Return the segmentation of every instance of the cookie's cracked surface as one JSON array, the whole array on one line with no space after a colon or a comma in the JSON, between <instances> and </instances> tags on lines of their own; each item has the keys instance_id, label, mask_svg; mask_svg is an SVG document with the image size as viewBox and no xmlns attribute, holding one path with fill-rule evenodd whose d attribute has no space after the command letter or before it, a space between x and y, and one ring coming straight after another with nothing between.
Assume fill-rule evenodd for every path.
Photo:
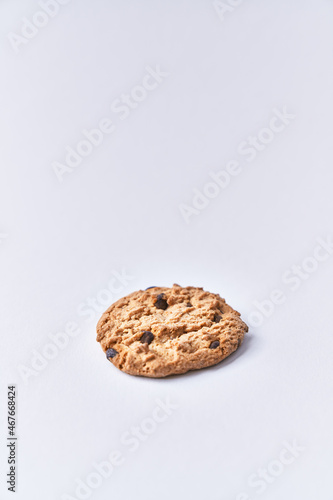
<instances>
[{"instance_id":1,"label":"cookie's cracked surface","mask_svg":"<svg viewBox=\"0 0 333 500\"><path fill-rule=\"evenodd\" d=\"M143 291L137 291L115 302L102 316L97 325L97 339L101 344L108 360L118 368L130 374L151 377L162 377L173 374L178 374L216 364L228 356L240 346L248 327L240 318L240 314L234 310L217 294L209 293L200 288L173 286L172 288L160 287L151 287Z\"/></svg>"}]
</instances>

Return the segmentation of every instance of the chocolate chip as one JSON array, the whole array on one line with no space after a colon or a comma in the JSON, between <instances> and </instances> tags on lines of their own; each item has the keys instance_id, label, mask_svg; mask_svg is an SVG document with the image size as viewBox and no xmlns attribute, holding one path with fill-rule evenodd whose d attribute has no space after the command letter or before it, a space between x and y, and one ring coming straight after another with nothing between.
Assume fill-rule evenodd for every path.
<instances>
[{"instance_id":1,"label":"chocolate chip","mask_svg":"<svg viewBox=\"0 0 333 500\"><path fill-rule=\"evenodd\" d=\"M192 307L192 305L189 301L186 305L186 307Z\"/></svg>"},{"instance_id":2,"label":"chocolate chip","mask_svg":"<svg viewBox=\"0 0 333 500\"><path fill-rule=\"evenodd\" d=\"M209 347L211 348L209 349L217 349L215 348L219 347L220 343L218 340L216 340L212 342Z\"/></svg>"},{"instance_id":3,"label":"chocolate chip","mask_svg":"<svg viewBox=\"0 0 333 500\"><path fill-rule=\"evenodd\" d=\"M168 305L167 301L164 298L164 294L162 293L157 296L157 299L155 303L156 308L160 309L165 310L167 309Z\"/></svg>"},{"instance_id":4,"label":"chocolate chip","mask_svg":"<svg viewBox=\"0 0 333 500\"><path fill-rule=\"evenodd\" d=\"M151 288L156 288L156 286L151 286L147 288L144 290L153 289Z\"/></svg>"},{"instance_id":5,"label":"chocolate chip","mask_svg":"<svg viewBox=\"0 0 333 500\"><path fill-rule=\"evenodd\" d=\"M106 354L107 359L111 359L115 357L118 353L115 349L111 348L109 349L107 349Z\"/></svg>"},{"instance_id":6,"label":"chocolate chip","mask_svg":"<svg viewBox=\"0 0 333 500\"><path fill-rule=\"evenodd\" d=\"M214 317L214 322L219 323L222 318L222 316L217 314L215 314Z\"/></svg>"},{"instance_id":7,"label":"chocolate chip","mask_svg":"<svg viewBox=\"0 0 333 500\"><path fill-rule=\"evenodd\" d=\"M148 331L144 331L143 335L141 336L140 341L141 343L145 343L149 345L154 339L154 336L152 332Z\"/></svg>"}]
</instances>

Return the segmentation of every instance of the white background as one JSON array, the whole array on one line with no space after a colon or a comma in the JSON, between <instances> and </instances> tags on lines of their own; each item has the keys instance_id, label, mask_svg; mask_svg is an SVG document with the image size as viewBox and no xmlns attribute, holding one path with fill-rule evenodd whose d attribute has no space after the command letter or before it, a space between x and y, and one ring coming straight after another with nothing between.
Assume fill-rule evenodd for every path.
<instances>
[{"instance_id":1,"label":"white background","mask_svg":"<svg viewBox=\"0 0 333 500\"><path fill-rule=\"evenodd\" d=\"M84 480L94 470L93 463L104 461L112 450L121 450L125 462L88 497L97 500L187 499L234 500L243 492L251 499L332 500L332 331L331 324L333 256L318 265L318 269L302 281L294 293L281 275L313 254L317 239L332 236L332 82L333 2L326 0L245 1L220 18L209 0L156 1L74 0L60 7L56 16L15 52L7 33L20 34L24 17L30 20L40 8L35 1L2 0L0 7L1 101L1 174L0 193L1 339L1 499L52 500L74 497L77 478ZM113 299L152 285L195 285L220 294L247 319L256 308L253 302L267 300L273 288L284 292L285 301L256 327L252 327L239 351L215 368L158 381L128 376L110 366L94 336L99 313L92 319L78 314L78 306L105 289L114 272L124 270L132 277ZM53 170L52 161L64 162L66 146L75 147L82 138L82 130L95 128L104 116L113 119L117 130L59 182ZM191 204L195 187L202 192L209 179L209 171L219 171L236 158L243 171L187 224L178 206ZM6 490L7 457L6 440L7 384L17 384L18 483L16 496ZM156 67L169 74L124 121L109 108L114 100L142 82L147 66ZM152 415L157 400L168 398L179 407L133 453L120 442L122 434ZM34 349L41 353L50 340L49 335L63 330L69 321L78 323L80 332L47 366L24 381L19 366L31 367ZM239 144L268 125L276 107L296 116L251 162L237 152ZM260 495L248 482L249 477L278 458L285 441L295 441L305 449Z\"/></svg>"}]
</instances>

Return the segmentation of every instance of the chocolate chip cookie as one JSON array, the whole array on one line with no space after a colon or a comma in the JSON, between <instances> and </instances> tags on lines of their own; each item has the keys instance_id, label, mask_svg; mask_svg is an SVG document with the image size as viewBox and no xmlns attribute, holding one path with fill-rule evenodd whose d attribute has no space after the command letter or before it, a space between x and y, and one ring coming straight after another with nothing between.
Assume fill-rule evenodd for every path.
<instances>
[{"instance_id":1,"label":"chocolate chip cookie","mask_svg":"<svg viewBox=\"0 0 333 500\"><path fill-rule=\"evenodd\" d=\"M240 345L249 327L240 319L240 314L229 306L218 294L209 293L201 288L173 285L173 288L153 287L135 292L119 300L109 307L97 323L97 339L101 344L108 360L119 369L129 374L150 377L163 377L173 374L179 374L217 364L237 349Z\"/></svg>"}]
</instances>

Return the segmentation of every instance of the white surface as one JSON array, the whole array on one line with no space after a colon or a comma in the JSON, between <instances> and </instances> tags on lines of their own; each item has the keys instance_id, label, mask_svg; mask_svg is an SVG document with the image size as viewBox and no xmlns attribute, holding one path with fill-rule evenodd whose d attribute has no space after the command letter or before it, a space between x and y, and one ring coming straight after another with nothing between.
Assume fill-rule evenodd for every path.
<instances>
[{"instance_id":1,"label":"white surface","mask_svg":"<svg viewBox=\"0 0 333 500\"><path fill-rule=\"evenodd\" d=\"M6 34L20 31L23 17L30 19L40 9L35 1L0 2L0 50L3 72L0 84L1 108L1 136L0 231L1 277L1 499L14 498L6 489L6 384L18 384L18 500L54 500L75 497L76 478L84 479L94 470L93 463L104 461L112 450L121 450L125 462L89 496L95 500L191 499L230 500L331 499L332 433L332 348L331 313L333 255L293 291L281 275L313 254L317 239L332 235L332 66L331 61L333 4L325 0L274 1L255 0L244 2L220 19L209 1L152 2L72 0L15 54ZM114 272L124 269L133 277L113 299L149 285L196 285L219 293L247 319L255 309L253 302L267 299L273 289L279 288L286 298L260 326L252 327L240 351L216 367L176 378L152 380L127 376L107 363L94 335L99 312L92 319L78 314L78 306L105 289ZM74 147L83 137L82 130L95 128L104 116L113 119L116 128L61 184L52 170L52 162L64 160L66 146ZM209 180L209 171L224 169L229 161L237 159L243 171L186 225L178 205L191 203L194 188L202 190ZM111 102L140 83L150 65L170 74L125 120L110 110ZM24 383L18 366L30 367L34 349L43 352L50 335L63 330L69 321L78 323L81 332L42 370ZM157 400L168 398L179 407L133 453L120 442L122 434L152 415ZM251 162L236 151L240 143L267 126L277 107L297 116ZM248 484L249 477L278 458L287 440L305 448L261 494Z\"/></svg>"}]
</instances>

